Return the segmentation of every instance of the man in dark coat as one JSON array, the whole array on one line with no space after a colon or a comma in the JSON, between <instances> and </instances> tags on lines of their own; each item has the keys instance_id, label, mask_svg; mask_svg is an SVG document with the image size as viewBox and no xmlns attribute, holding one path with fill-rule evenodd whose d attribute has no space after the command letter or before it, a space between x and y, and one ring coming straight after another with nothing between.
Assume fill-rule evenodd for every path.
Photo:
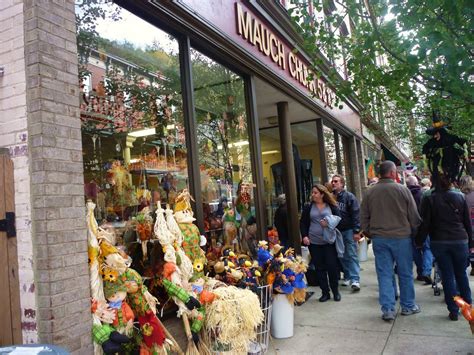
<instances>
[{"instance_id":1,"label":"man in dark coat","mask_svg":"<svg viewBox=\"0 0 474 355\"><path fill-rule=\"evenodd\" d=\"M416 265L417 275L416 279L419 281L424 281L426 285L431 285L432 283L431 275L433 262L433 255L431 251L430 244L430 240L429 235L423 244L422 248L416 248L414 245L413 254L414 261ZM422 189L418 182L417 178L414 176L409 176L406 181L408 189L409 189L413 196L418 209L419 211L423 193Z\"/></svg>"}]
</instances>

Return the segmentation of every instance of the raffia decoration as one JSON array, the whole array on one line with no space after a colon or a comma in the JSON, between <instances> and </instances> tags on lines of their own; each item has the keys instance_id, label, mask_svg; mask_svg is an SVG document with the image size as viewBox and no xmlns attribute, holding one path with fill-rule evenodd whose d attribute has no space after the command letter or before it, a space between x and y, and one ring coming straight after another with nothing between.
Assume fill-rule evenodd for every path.
<instances>
[{"instance_id":1,"label":"raffia decoration","mask_svg":"<svg viewBox=\"0 0 474 355\"><path fill-rule=\"evenodd\" d=\"M98 224L94 216L94 210L96 206L93 202L89 201L86 203L87 209L87 215L86 219L88 228L88 246L89 260L90 283L92 299L103 304L106 302L104 294L102 278L100 274L100 266L98 257L99 253L99 245L97 237L98 235ZM101 345L94 342L94 354L99 355L103 354ZM98 314L94 313L92 315L94 325L101 325L102 323Z\"/></svg>"},{"instance_id":2,"label":"raffia decoration","mask_svg":"<svg viewBox=\"0 0 474 355\"><path fill-rule=\"evenodd\" d=\"M231 286L225 287L218 287L213 290L217 297L212 303L206 306L206 315L205 330L210 340L209 346L212 351L213 345L222 344L229 347L233 354L246 354L248 349L248 345L250 341L256 338L256 330L259 324L263 321L264 317L257 295L249 290L241 289ZM221 286L216 283L215 286Z\"/></svg>"}]
</instances>

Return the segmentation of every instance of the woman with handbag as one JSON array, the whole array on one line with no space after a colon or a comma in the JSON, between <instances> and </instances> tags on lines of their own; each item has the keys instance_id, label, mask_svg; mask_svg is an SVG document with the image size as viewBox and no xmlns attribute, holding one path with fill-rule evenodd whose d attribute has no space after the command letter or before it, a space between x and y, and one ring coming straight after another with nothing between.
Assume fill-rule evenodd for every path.
<instances>
[{"instance_id":1,"label":"woman with handbag","mask_svg":"<svg viewBox=\"0 0 474 355\"><path fill-rule=\"evenodd\" d=\"M304 207L300 223L300 230L303 237L302 243L308 246L311 256L312 263L314 264L319 285L322 291L322 295L319 299L320 302L327 302L330 298L330 288L335 301L340 301L341 297L338 288L339 271L338 256L335 243L329 243L324 237L324 229L328 227L327 217L331 215L340 216L335 199L325 186L317 184L312 187L311 203Z\"/></svg>"}]
</instances>

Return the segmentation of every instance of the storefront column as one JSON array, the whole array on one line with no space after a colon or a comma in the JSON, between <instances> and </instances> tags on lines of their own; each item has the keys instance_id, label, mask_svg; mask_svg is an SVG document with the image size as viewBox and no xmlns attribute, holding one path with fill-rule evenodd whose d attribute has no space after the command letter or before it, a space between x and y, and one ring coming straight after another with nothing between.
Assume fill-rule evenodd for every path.
<instances>
[{"instance_id":1,"label":"storefront column","mask_svg":"<svg viewBox=\"0 0 474 355\"><path fill-rule=\"evenodd\" d=\"M31 193L29 197L31 212L31 226L34 256L29 259L35 269L35 282L28 291L36 294L37 310L24 310L36 314L36 323L26 325L38 330L38 341L63 346L72 354L93 354L91 333L92 319L90 308L90 288L86 218L84 195L83 155L79 103L78 66L74 2L23 1L25 21L25 52L27 110L29 167L31 174Z\"/></svg>"},{"instance_id":2,"label":"storefront column","mask_svg":"<svg viewBox=\"0 0 474 355\"><path fill-rule=\"evenodd\" d=\"M365 189L366 189L367 179L366 171L365 166L365 159L361 140L357 139L356 140L356 144L358 159L360 182L361 193L364 193Z\"/></svg>"},{"instance_id":3,"label":"storefront column","mask_svg":"<svg viewBox=\"0 0 474 355\"><path fill-rule=\"evenodd\" d=\"M264 181L262 167L263 167L262 160L260 141L256 103L255 86L255 78L251 76L245 80L245 91L248 119L251 156L251 163L253 174L255 204L258 233L257 236L259 240L263 240L266 236L267 222L265 216L266 211L264 189Z\"/></svg>"},{"instance_id":4,"label":"storefront column","mask_svg":"<svg viewBox=\"0 0 474 355\"><path fill-rule=\"evenodd\" d=\"M337 170L338 174L342 174L342 163L341 159L340 142L340 137L338 131L334 129L333 131L334 133L334 141L336 153L336 158Z\"/></svg>"},{"instance_id":5,"label":"storefront column","mask_svg":"<svg viewBox=\"0 0 474 355\"><path fill-rule=\"evenodd\" d=\"M291 245L295 250L296 254L301 254L301 247L299 227L296 182L293 154L290 120L288 113L288 102L278 102L277 107L279 127L280 141L284 174L285 182L285 190L287 207L288 229L290 231Z\"/></svg>"},{"instance_id":6,"label":"storefront column","mask_svg":"<svg viewBox=\"0 0 474 355\"><path fill-rule=\"evenodd\" d=\"M348 138L349 157L351 169L351 176L353 184L353 192L360 202L362 195L361 182L360 175L359 156L357 146L357 139L353 136Z\"/></svg>"},{"instance_id":7,"label":"storefront column","mask_svg":"<svg viewBox=\"0 0 474 355\"><path fill-rule=\"evenodd\" d=\"M324 142L324 130L323 123L322 119L318 119L317 118L316 123L318 142L320 161L321 176L321 180L320 183L323 184L328 181L328 175L327 164L325 147Z\"/></svg>"},{"instance_id":8,"label":"storefront column","mask_svg":"<svg viewBox=\"0 0 474 355\"><path fill-rule=\"evenodd\" d=\"M197 125L194 107L194 100L192 70L192 64L190 56L190 44L188 36L179 40L179 53L181 76L181 82L184 120L186 144L188 159L188 166L189 186L190 192L195 200L192 207L195 214L196 222L201 232L204 233L204 218L202 204L201 184L198 152L197 135Z\"/></svg>"}]
</instances>

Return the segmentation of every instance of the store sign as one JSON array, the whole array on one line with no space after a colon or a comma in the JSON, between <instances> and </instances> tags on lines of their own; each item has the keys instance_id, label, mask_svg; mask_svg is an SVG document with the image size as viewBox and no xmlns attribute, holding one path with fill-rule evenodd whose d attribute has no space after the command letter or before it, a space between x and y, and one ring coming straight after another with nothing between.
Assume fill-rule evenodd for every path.
<instances>
[{"instance_id":1,"label":"store sign","mask_svg":"<svg viewBox=\"0 0 474 355\"><path fill-rule=\"evenodd\" d=\"M265 56L269 57L280 69L288 72L293 79L297 81L302 85L326 105L332 108L335 100L335 94L321 78L309 68L301 58L291 50L286 50L284 43L268 28L255 17L252 16L248 11L244 11L240 3L235 3L236 29L239 36L254 46Z\"/></svg>"}]
</instances>

